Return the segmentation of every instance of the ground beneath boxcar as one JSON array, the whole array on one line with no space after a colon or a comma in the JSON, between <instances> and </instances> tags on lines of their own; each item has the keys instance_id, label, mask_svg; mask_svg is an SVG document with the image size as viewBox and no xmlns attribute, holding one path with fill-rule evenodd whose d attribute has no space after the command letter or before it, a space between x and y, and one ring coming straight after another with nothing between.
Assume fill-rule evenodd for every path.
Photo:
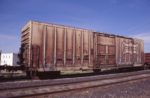
<instances>
[{"instance_id":1,"label":"ground beneath boxcar","mask_svg":"<svg viewBox=\"0 0 150 98\"><path fill-rule=\"evenodd\" d=\"M116 85L117 84L107 86L91 88L78 90L79 91L73 91L59 94L55 95L48 95L40 96L40 98L150 98L150 77L149 79L145 79L136 81L121 83Z\"/></svg>"}]
</instances>

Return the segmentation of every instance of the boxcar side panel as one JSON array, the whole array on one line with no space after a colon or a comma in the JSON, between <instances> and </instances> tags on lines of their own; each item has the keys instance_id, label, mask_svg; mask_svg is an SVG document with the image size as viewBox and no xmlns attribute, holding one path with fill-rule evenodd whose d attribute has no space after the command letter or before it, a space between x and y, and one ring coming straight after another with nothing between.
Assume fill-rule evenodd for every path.
<instances>
[{"instance_id":1,"label":"boxcar side panel","mask_svg":"<svg viewBox=\"0 0 150 98\"><path fill-rule=\"evenodd\" d=\"M89 66L93 68L94 60L94 33L91 31L89 31Z\"/></svg>"},{"instance_id":2,"label":"boxcar side panel","mask_svg":"<svg viewBox=\"0 0 150 98\"><path fill-rule=\"evenodd\" d=\"M76 30L75 35L75 65L80 65L81 63L81 50L82 52L81 47L82 42L81 44L82 36L82 32L80 30Z\"/></svg>"},{"instance_id":3,"label":"boxcar side panel","mask_svg":"<svg viewBox=\"0 0 150 98\"><path fill-rule=\"evenodd\" d=\"M70 28L67 28L66 35L66 65L71 66L73 65L73 36L74 30Z\"/></svg>"},{"instance_id":4,"label":"boxcar side panel","mask_svg":"<svg viewBox=\"0 0 150 98\"><path fill-rule=\"evenodd\" d=\"M93 49L93 33L87 30L68 27L56 25L40 23L38 22L32 22L32 36L31 45L32 49L30 50L31 54L31 63L30 68L34 68L35 70L42 71L64 70L73 70L77 68L78 70L83 68L92 68L93 60L93 54L94 56Z\"/></svg>"},{"instance_id":5,"label":"boxcar side panel","mask_svg":"<svg viewBox=\"0 0 150 98\"><path fill-rule=\"evenodd\" d=\"M31 60L32 64L30 64L37 68L37 67L41 67L39 66L43 65L43 42L42 44L43 40L44 26L43 25L32 22L32 37L31 44L32 42L31 46L32 44L32 49L30 49L31 53L32 57L31 55Z\"/></svg>"},{"instance_id":6,"label":"boxcar side panel","mask_svg":"<svg viewBox=\"0 0 150 98\"><path fill-rule=\"evenodd\" d=\"M32 54L31 58L32 64L35 68L36 70L36 68L42 70L47 70L47 68L52 68L54 64L54 27L51 25L48 26L48 25L41 24L37 22L33 22L32 31L32 49L30 50L31 52L31 56Z\"/></svg>"},{"instance_id":7,"label":"boxcar side panel","mask_svg":"<svg viewBox=\"0 0 150 98\"><path fill-rule=\"evenodd\" d=\"M64 37L65 29L60 27L56 27L56 62L57 66L63 66L64 64Z\"/></svg>"},{"instance_id":8,"label":"boxcar side panel","mask_svg":"<svg viewBox=\"0 0 150 98\"><path fill-rule=\"evenodd\" d=\"M138 39L134 39L133 53L133 57L134 65L136 66L140 65L144 63L144 51L143 47L144 49L143 42L143 41Z\"/></svg>"},{"instance_id":9,"label":"boxcar side panel","mask_svg":"<svg viewBox=\"0 0 150 98\"><path fill-rule=\"evenodd\" d=\"M132 50L133 44L133 40L131 39L126 38L122 38L118 37L117 40L118 38L117 45L119 46L117 51L119 56L118 57L118 65L132 65L133 63L133 59L132 61L133 57L133 48Z\"/></svg>"},{"instance_id":10,"label":"boxcar side panel","mask_svg":"<svg viewBox=\"0 0 150 98\"><path fill-rule=\"evenodd\" d=\"M82 65L88 65L89 63L89 32L88 31L84 31L83 34L83 62L84 64Z\"/></svg>"},{"instance_id":11,"label":"boxcar side panel","mask_svg":"<svg viewBox=\"0 0 150 98\"><path fill-rule=\"evenodd\" d=\"M141 40L137 40L129 38L117 37L117 41L116 42L118 43L116 43L118 47L117 50L117 57L116 61L118 66L119 64L119 67L124 66L132 66L136 64L138 64L142 65L143 63L142 56L141 56L143 51L142 44L143 42Z\"/></svg>"},{"instance_id":12,"label":"boxcar side panel","mask_svg":"<svg viewBox=\"0 0 150 98\"><path fill-rule=\"evenodd\" d=\"M54 66L54 27L52 26L47 26L47 28L46 33L47 31L46 40L46 51L45 56L46 54L45 58L45 62L48 67L53 68Z\"/></svg>"}]
</instances>

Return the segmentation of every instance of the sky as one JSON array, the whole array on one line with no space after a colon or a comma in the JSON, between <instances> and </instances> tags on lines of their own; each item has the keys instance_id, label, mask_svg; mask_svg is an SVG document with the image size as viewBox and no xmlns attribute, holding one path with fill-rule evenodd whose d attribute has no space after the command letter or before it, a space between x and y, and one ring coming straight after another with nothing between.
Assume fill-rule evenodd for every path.
<instances>
[{"instance_id":1,"label":"sky","mask_svg":"<svg viewBox=\"0 0 150 98\"><path fill-rule=\"evenodd\" d=\"M19 52L21 36L21 29L29 20L33 20L45 22L52 23L67 25L83 28L89 29L101 32L103 32L120 35L134 37L139 38L144 40L145 47L144 45L145 52L150 52L150 0L0 0L0 50L2 50L2 52Z\"/></svg>"}]
</instances>

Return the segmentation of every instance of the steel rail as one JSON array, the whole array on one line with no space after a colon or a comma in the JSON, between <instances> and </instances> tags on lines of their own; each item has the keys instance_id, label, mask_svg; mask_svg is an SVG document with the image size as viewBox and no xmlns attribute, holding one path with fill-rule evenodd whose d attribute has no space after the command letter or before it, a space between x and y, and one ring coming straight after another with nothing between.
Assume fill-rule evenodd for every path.
<instances>
[{"instance_id":1,"label":"steel rail","mask_svg":"<svg viewBox=\"0 0 150 98\"><path fill-rule=\"evenodd\" d=\"M43 80L43 81L47 81L43 84L45 85L41 84L40 83L42 83L42 80L34 81L30 82L24 82L25 83L30 83L30 86L28 85L18 88L20 87L16 87L15 89L15 86L11 88L8 86L2 87L4 88L0 90L0 97L5 97L9 98L18 97L18 98L22 97L35 96L47 94L51 94L55 93L66 92L72 90L82 89L86 88L90 88L94 87L101 86L109 85L119 83L130 81L147 78L150 78L150 71L148 70L143 70L145 71L141 71L126 73L122 73L109 75L105 75L93 76L87 77L69 78L65 79L47 80ZM6 85L8 84L7 82ZM1 83L0 86L2 85ZM35 84L36 82L36 86ZM38 82L39 84L38 86Z\"/></svg>"}]
</instances>

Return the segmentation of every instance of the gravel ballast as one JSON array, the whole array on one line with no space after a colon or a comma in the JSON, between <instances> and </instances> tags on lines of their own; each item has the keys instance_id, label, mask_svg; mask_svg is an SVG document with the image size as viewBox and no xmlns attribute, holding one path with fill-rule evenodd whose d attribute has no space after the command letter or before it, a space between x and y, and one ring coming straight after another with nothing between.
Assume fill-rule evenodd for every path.
<instances>
[{"instance_id":1,"label":"gravel ballast","mask_svg":"<svg viewBox=\"0 0 150 98\"><path fill-rule=\"evenodd\" d=\"M150 98L150 78L148 79L147 79L132 81L123 83L115 84L107 86L91 88L78 90L79 91L72 91L64 93L58 94L60 93L53 95L49 95L39 96L39 98L68 98Z\"/></svg>"}]
</instances>

